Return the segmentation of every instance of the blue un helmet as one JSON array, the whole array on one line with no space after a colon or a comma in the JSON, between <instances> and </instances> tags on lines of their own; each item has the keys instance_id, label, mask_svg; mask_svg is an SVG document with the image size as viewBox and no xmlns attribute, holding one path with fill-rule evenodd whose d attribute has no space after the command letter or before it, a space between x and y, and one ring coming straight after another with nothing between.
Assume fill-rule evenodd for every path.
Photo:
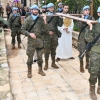
<instances>
[{"instance_id":1,"label":"blue un helmet","mask_svg":"<svg viewBox=\"0 0 100 100\"><path fill-rule=\"evenodd\" d=\"M47 8L54 7L54 4L53 3L49 3L47 6Z\"/></svg>"},{"instance_id":2,"label":"blue un helmet","mask_svg":"<svg viewBox=\"0 0 100 100\"><path fill-rule=\"evenodd\" d=\"M90 7L89 6L85 6L84 5L83 10L89 9L90 11Z\"/></svg>"},{"instance_id":3,"label":"blue un helmet","mask_svg":"<svg viewBox=\"0 0 100 100\"><path fill-rule=\"evenodd\" d=\"M39 7L37 5L33 5L32 7L31 5L31 9L34 9L39 10Z\"/></svg>"},{"instance_id":4,"label":"blue un helmet","mask_svg":"<svg viewBox=\"0 0 100 100\"><path fill-rule=\"evenodd\" d=\"M62 2L60 2L59 4L58 2L58 6L62 5Z\"/></svg>"},{"instance_id":5,"label":"blue un helmet","mask_svg":"<svg viewBox=\"0 0 100 100\"><path fill-rule=\"evenodd\" d=\"M42 9L46 9L47 7L48 6L44 5L43 4Z\"/></svg>"},{"instance_id":6,"label":"blue un helmet","mask_svg":"<svg viewBox=\"0 0 100 100\"><path fill-rule=\"evenodd\" d=\"M98 14L100 11L100 7L98 7L97 12Z\"/></svg>"},{"instance_id":7,"label":"blue un helmet","mask_svg":"<svg viewBox=\"0 0 100 100\"><path fill-rule=\"evenodd\" d=\"M16 7L14 7L13 6L12 11L16 10L17 12L18 8Z\"/></svg>"}]
</instances>

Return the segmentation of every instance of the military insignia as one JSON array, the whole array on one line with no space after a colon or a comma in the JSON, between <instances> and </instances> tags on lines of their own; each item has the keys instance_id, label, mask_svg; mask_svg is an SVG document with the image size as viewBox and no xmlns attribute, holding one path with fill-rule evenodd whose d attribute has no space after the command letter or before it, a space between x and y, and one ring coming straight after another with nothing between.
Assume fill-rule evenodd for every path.
<instances>
[{"instance_id":1,"label":"military insignia","mask_svg":"<svg viewBox=\"0 0 100 100\"><path fill-rule=\"evenodd\" d=\"M70 18L64 18L63 22L65 27L69 27L71 25L72 21Z\"/></svg>"}]
</instances>

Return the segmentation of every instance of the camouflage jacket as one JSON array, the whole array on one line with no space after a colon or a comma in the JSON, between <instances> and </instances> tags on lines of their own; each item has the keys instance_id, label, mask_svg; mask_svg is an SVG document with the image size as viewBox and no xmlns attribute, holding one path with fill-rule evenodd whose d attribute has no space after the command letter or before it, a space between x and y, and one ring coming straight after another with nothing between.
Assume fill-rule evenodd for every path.
<instances>
[{"instance_id":1,"label":"camouflage jacket","mask_svg":"<svg viewBox=\"0 0 100 100\"><path fill-rule=\"evenodd\" d=\"M9 19L8 23L9 21L9 25L10 29L22 28L21 27L21 17L19 13L17 13L16 19L15 16L12 14L10 15ZM14 19L15 19L15 20L14 21Z\"/></svg>"},{"instance_id":2,"label":"camouflage jacket","mask_svg":"<svg viewBox=\"0 0 100 100\"><path fill-rule=\"evenodd\" d=\"M58 33L58 29L57 26L60 26L60 28L63 24L63 19L58 16L54 16L51 22L47 25L48 27L48 32L51 31L55 33L56 35ZM51 16L47 16L47 23L51 18Z\"/></svg>"},{"instance_id":3,"label":"camouflage jacket","mask_svg":"<svg viewBox=\"0 0 100 100\"><path fill-rule=\"evenodd\" d=\"M86 41L89 42L93 41L98 35L99 33L100 35L100 23L96 24L93 26L93 27L92 31L88 30L86 31L85 36ZM100 53L100 36L99 38L96 43L95 43L91 49L91 51L95 52Z\"/></svg>"},{"instance_id":4,"label":"camouflage jacket","mask_svg":"<svg viewBox=\"0 0 100 100\"><path fill-rule=\"evenodd\" d=\"M26 18L23 25L22 25L21 29L21 33L28 36L28 40L30 41L34 41L34 39L29 36L30 33L34 33L36 35L36 39L37 38L43 39L43 36L46 31L47 33L47 26L44 22L44 21L40 16L38 19L36 23L33 28L32 28L30 32L29 31L29 30L33 24L34 22L33 18L31 17L33 16L30 16Z\"/></svg>"},{"instance_id":5,"label":"camouflage jacket","mask_svg":"<svg viewBox=\"0 0 100 100\"><path fill-rule=\"evenodd\" d=\"M7 28L9 27L9 25L8 21L4 20L1 16L0 18L0 27Z\"/></svg>"},{"instance_id":6,"label":"camouflage jacket","mask_svg":"<svg viewBox=\"0 0 100 100\"><path fill-rule=\"evenodd\" d=\"M80 22L79 21L78 26L80 30L80 32L85 25L86 27L80 34L79 39L81 38L85 38L85 33L88 29L89 31L89 26L88 25L86 26L86 23L82 22ZM94 18L90 16L86 19L94 20Z\"/></svg>"},{"instance_id":7,"label":"camouflage jacket","mask_svg":"<svg viewBox=\"0 0 100 100\"><path fill-rule=\"evenodd\" d=\"M25 17L26 18L31 15L31 12L26 12Z\"/></svg>"}]
</instances>

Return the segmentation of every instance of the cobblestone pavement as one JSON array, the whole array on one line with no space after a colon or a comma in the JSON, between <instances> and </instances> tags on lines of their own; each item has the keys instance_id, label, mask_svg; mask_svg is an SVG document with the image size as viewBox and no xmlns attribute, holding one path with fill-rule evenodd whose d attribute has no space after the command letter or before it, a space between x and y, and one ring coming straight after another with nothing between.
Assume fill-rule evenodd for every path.
<instances>
[{"instance_id":1,"label":"cobblestone pavement","mask_svg":"<svg viewBox=\"0 0 100 100\"><path fill-rule=\"evenodd\" d=\"M60 68L59 69L55 69L50 67L51 63L51 61L49 61L49 69L50 70L46 71L45 70L46 76L41 76L37 73L38 71L38 67L36 63L32 65L32 78L30 79L27 78L27 69L26 62L27 60L26 51L24 48L20 49L17 48L17 42L16 44L16 48L15 50L11 50L11 39L10 34L7 34L6 36L6 40L8 55L8 59L10 70L10 80L12 89L13 97L14 95L14 100L91 100L89 96L89 84L88 82L89 74L87 70L83 74L79 72L79 64L78 57L78 52L77 50L73 48L73 51L75 59L73 60L62 60L57 63L58 64ZM24 47L26 47L27 38L26 37L23 41ZM98 100L100 100L100 95L97 94ZM22 36L22 40L23 38L25 36Z\"/></svg>"}]
</instances>

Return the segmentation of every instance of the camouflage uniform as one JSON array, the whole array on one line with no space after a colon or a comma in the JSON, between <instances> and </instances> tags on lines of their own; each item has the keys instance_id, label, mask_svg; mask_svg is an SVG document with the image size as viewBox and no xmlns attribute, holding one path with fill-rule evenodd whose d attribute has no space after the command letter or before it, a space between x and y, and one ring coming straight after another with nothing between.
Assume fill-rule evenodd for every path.
<instances>
[{"instance_id":1,"label":"camouflage uniform","mask_svg":"<svg viewBox=\"0 0 100 100\"><path fill-rule=\"evenodd\" d=\"M90 65L89 70L90 76L89 80L90 84L95 85L97 81L97 77L98 79L99 84L100 82L100 37L99 39L94 45L91 50L90 61ZM96 38L96 37L100 32L99 28L100 30L100 24L95 24L97 25L94 25L92 32L88 33L85 34L85 39L89 42L90 42L94 39Z\"/></svg>"},{"instance_id":2,"label":"camouflage uniform","mask_svg":"<svg viewBox=\"0 0 100 100\"><path fill-rule=\"evenodd\" d=\"M0 18L0 27L7 28L9 27L9 25L8 21L4 20L1 16Z\"/></svg>"},{"instance_id":3,"label":"camouflage uniform","mask_svg":"<svg viewBox=\"0 0 100 100\"><path fill-rule=\"evenodd\" d=\"M44 52L43 45L43 34L46 30L46 27L42 18L39 18L34 26L30 32L28 32L31 26L33 25L34 21L32 17L30 16L26 18L24 23L21 28L21 31L23 34L28 36L28 41L27 45L28 43L27 50L27 54L28 58L27 63L28 68L31 68L33 63L33 57L35 50L36 50L38 58L37 61L39 68L42 68L43 59L42 58L43 50ZM29 35L30 33L34 33L36 35L36 39L31 38ZM30 76L29 78L31 78Z\"/></svg>"},{"instance_id":4,"label":"camouflage uniform","mask_svg":"<svg viewBox=\"0 0 100 100\"><path fill-rule=\"evenodd\" d=\"M50 31L54 32L51 36L49 33L45 35L44 39L45 53L45 65L44 70L47 70L48 68L48 64L49 54L51 53L52 64L52 68L54 64L55 68L57 67L58 69L58 67L59 66L55 65L55 61L56 49L58 45L58 30L57 26L62 26L63 22L63 19L62 19L57 16L58 17L54 17L50 23L48 25L48 33ZM47 18L47 23L51 18L49 15Z\"/></svg>"},{"instance_id":5,"label":"camouflage uniform","mask_svg":"<svg viewBox=\"0 0 100 100\"><path fill-rule=\"evenodd\" d=\"M11 29L11 36L12 36L12 44L15 45L15 38L17 34L18 47L20 48L20 43L21 43L20 31L22 31L20 30L21 29L21 16L19 15L19 13L17 13L16 17L17 16L16 19L15 19L15 16L12 14L10 15L10 17L9 17L9 25L10 25L10 29ZM15 20L14 19L15 19ZM13 20L14 20L14 21ZM13 21L13 22L12 22Z\"/></svg>"},{"instance_id":6,"label":"camouflage uniform","mask_svg":"<svg viewBox=\"0 0 100 100\"><path fill-rule=\"evenodd\" d=\"M91 49L90 61L90 65L88 70L90 74L89 82L90 84L90 97L92 98L96 98L95 100L97 100L96 94L95 93L95 85L97 81L98 78L98 86L97 93L100 94L100 36L99 38L96 43L95 43ZM99 33L100 35L100 23L96 24L95 24L92 30L93 31L88 32L88 30L85 34L85 38L87 42L90 42L95 39L98 35Z\"/></svg>"},{"instance_id":7,"label":"camouflage uniform","mask_svg":"<svg viewBox=\"0 0 100 100\"><path fill-rule=\"evenodd\" d=\"M87 26L81 33L79 37L78 44L79 57L80 63L80 71L83 72L84 72L83 62L83 58L84 56L80 58L80 54L81 56L84 51L88 43L85 39L85 33L87 29L88 31L89 27ZM89 64L90 52L89 50L87 53L86 51L86 64L85 68L88 69ZM87 23L85 23L79 22L79 25L78 25L81 30L86 24ZM92 19L90 15L87 19L89 19L93 20L93 17ZM81 70L82 67L83 70Z\"/></svg>"},{"instance_id":8,"label":"camouflage uniform","mask_svg":"<svg viewBox=\"0 0 100 100\"><path fill-rule=\"evenodd\" d=\"M31 12L26 12L25 17L26 18L31 15Z\"/></svg>"}]
</instances>

